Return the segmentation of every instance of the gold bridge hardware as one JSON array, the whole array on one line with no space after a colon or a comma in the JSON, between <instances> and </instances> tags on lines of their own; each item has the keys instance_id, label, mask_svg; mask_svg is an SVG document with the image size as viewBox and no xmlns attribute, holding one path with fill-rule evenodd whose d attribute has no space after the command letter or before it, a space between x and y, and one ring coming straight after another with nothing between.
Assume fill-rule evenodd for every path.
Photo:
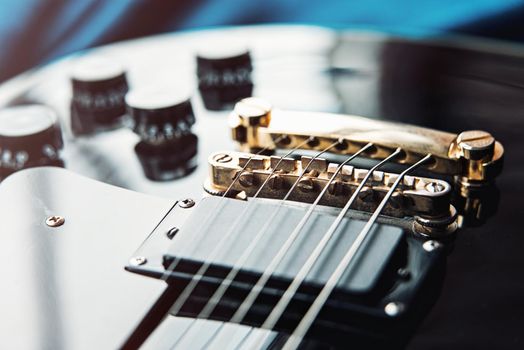
<instances>
[{"instance_id":1,"label":"gold bridge hardware","mask_svg":"<svg viewBox=\"0 0 524 350\"><path fill-rule=\"evenodd\" d=\"M474 130L455 134L421 127L354 116L312 112L301 112L273 109L269 103L257 98L248 98L239 102L230 116L230 123L233 139L238 142L242 151L249 152L265 148L271 150L292 148L313 136L314 140L306 145L306 149L319 150L338 140L342 141L332 153L347 154L353 153L369 142L374 144L374 151L366 154L369 158L384 159L400 146L405 153L404 157L396 159L398 163L410 165L415 163L429 153L433 155L434 162L426 167L431 172L453 176L463 187L480 186L491 183L500 172L502 168L504 150L502 145L487 132Z\"/></svg>"},{"instance_id":2,"label":"gold bridge hardware","mask_svg":"<svg viewBox=\"0 0 524 350\"><path fill-rule=\"evenodd\" d=\"M269 176L271 177L258 196L265 198L282 199L312 158L302 156L300 160L288 158L282 160L274 173L274 167L279 163L280 157L257 155L233 151L213 153L209 158L210 176L205 188L210 194L223 194L233 182L232 193L242 193L241 198L252 197ZM446 181L415 176L406 176L383 211L385 215L402 218L407 216L423 218L422 222L446 221L454 212L450 204L452 188ZM325 159L317 158L310 165L307 173L298 183L296 188L290 195L289 200L305 203L312 203L333 176L338 164L328 163ZM345 165L338 174L319 204L342 208L369 170ZM369 212L373 211L398 177L398 174L376 171L359 194L353 209Z\"/></svg>"}]
</instances>

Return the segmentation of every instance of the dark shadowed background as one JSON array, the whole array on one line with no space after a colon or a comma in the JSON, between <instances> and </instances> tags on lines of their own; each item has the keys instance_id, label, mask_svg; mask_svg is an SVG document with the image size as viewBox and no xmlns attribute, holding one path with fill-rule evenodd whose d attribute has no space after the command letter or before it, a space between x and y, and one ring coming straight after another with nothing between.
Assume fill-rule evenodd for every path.
<instances>
[{"instance_id":1,"label":"dark shadowed background","mask_svg":"<svg viewBox=\"0 0 524 350\"><path fill-rule=\"evenodd\" d=\"M369 0L365 1L347 0L251 0L247 1L225 0L162 1L124 0L103 1L97 0L68 1L55 0L0 1L0 81L4 80L34 66L71 52L115 41L159 33L216 26L267 23L301 23L316 24L339 28L354 28L375 29L395 34L422 36L437 32L448 32L517 41L524 41L524 3L518 0L482 0L472 1L438 0L421 1L411 0Z\"/></svg>"}]
</instances>

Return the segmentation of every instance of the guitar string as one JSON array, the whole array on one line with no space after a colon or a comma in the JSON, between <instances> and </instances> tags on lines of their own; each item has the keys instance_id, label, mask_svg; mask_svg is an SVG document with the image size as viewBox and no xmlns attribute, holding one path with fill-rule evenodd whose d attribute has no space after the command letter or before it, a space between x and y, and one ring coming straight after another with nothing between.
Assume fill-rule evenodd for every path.
<instances>
[{"instance_id":1,"label":"guitar string","mask_svg":"<svg viewBox=\"0 0 524 350\"><path fill-rule=\"evenodd\" d=\"M296 350L300 344L332 292L335 288L342 275L352 261L383 209L404 176L422 165L433 157L429 154L402 172L395 181L373 214L359 234L334 271L306 313L284 345L282 350Z\"/></svg>"},{"instance_id":2,"label":"guitar string","mask_svg":"<svg viewBox=\"0 0 524 350\"><path fill-rule=\"evenodd\" d=\"M228 193L233 187L240 177L242 173L248 166L252 159L253 159L258 155L268 150L269 146L261 150L257 153L249 157L247 162L237 174L222 196L221 196L219 201L216 202L214 207L211 211L211 215L208 215L200 227L201 227L200 231L196 233L204 232L204 229L210 220L214 219L223 208L228 201L224 200ZM174 271L181 259L175 257L173 261L166 270L163 274L161 279L165 281L169 277L170 273ZM307 140L301 143L286 154L283 158L288 156L309 141ZM285 138L285 136L281 136L274 141L278 143L280 139L281 140ZM282 159L276 164L276 169L280 163ZM261 187L262 187L266 184L264 183ZM246 210L247 213L247 207Z\"/></svg>"},{"instance_id":3,"label":"guitar string","mask_svg":"<svg viewBox=\"0 0 524 350\"><path fill-rule=\"evenodd\" d=\"M242 173L246 170L253 159L257 156L267 151L270 146L266 146L255 154L250 155L248 159L240 171L236 174L231 183L227 188L224 193L220 196L221 200L217 201L214 207L210 211L212 215L207 215L204 221L200 227L202 228L197 234L204 231L203 229L207 224L208 222L216 217L227 201L224 199L232 189L236 183L239 179ZM177 267L177 265L171 265L169 267L163 275L161 279L165 281L169 277L170 271L171 266L173 266L173 269ZM274 140L274 143L277 144L287 136L282 135ZM177 264L180 262L175 259L172 264Z\"/></svg>"},{"instance_id":4,"label":"guitar string","mask_svg":"<svg viewBox=\"0 0 524 350\"><path fill-rule=\"evenodd\" d=\"M259 328L273 330L285 311L296 293L298 289L302 284L334 234L359 194L375 171L403 152L399 147L394 152L371 168L362 180L352 195L315 248L306 261L269 315ZM258 348L260 348L264 340L261 336L256 343Z\"/></svg>"},{"instance_id":5,"label":"guitar string","mask_svg":"<svg viewBox=\"0 0 524 350\"><path fill-rule=\"evenodd\" d=\"M191 293L196 285L207 271L216 255L220 253L223 245L227 243L228 238L233 234L237 226L248 213L248 210L254 206L252 200L244 209L244 211L240 214L235 222L225 235L220 240L206 259L203 264L195 274L190 284L186 287L172 307L173 312L178 312L189 296L187 292ZM279 160L270 174L266 179L252 198L257 198L263 188L278 168L283 159L291 154L311 140L308 139L300 144L289 152ZM176 266L172 268L170 266L167 272L172 272Z\"/></svg>"},{"instance_id":6,"label":"guitar string","mask_svg":"<svg viewBox=\"0 0 524 350\"><path fill-rule=\"evenodd\" d=\"M316 159L342 142L338 140L327 147L316 154L311 158L307 164L286 194L283 199L279 201L279 204L272 213L269 220L265 223L270 223L277 214L280 208L289 197L299 182L306 173L313 162ZM252 198L255 199L262 190L262 189L277 169L281 161L291 153L291 152L280 159L270 175L266 179L257 192ZM190 294L194 289L199 280L204 276L199 270L192 280L192 281L197 280L189 291L184 297L186 301L188 299ZM175 342L171 348L174 348L179 343L180 343L193 325L197 319L194 319L189 325L184 335ZM185 302L184 301L179 303L180 297L175 304L177 304L178 309L173 306L172 310L175 309L174 313L178 312ZM297 146L295 150L314 140L314 136L310 138ZM269 225L264 225L261 231L265 231ZM243 216L247 213L247 208L239 217L239 218ZM234 231L235 227L232 227L229 232L230 233ZM214 250L218 253L218 246ZM215 257L208 259L210 262ZM254 201L247 205L249 207ZM209 262L208 268L211 264ZM187 290L187 286L184 291Z\"/></svg>"},{"instance_id":7,"label":"guitar string","mask_svg":"<svg viewBox=\"0 0 524 350\"><path fill-rule=\"evenodd\" d=\"M242 173L256 156L266 151L269 147L269 145L255 154L250 156L244 165L244 166L237 174L221 197L221 200L217 201L211 213L215 215L208 215L200 227L205 227L210 218L216 217L226 202L224 199L237 181ZM128 342L138 342L138 344L142 344L147 338L147 336L144 337L142 332L147 332L141 328L145 327L150 327L150 312L158 312L150 309L147 314L131 334L131 336L126 340L126 344L131 344ZM275 144L286 138L286 135L282 135L274 139ZM161 276L161 280L167 281L169 269ZM178 263L177 259L174 260L170 267L175 268ZM172 207L166 215L166 216L170 213L173 208ZM166 316L167 312L163 315L162 319ZM166 293L169 287L163 292ZM205 232L202 228L200 231ZM158 226L154 228L157 230ZM199 231L195 234L201 233Z\"/></svg>"},{"instance_id":8,"label":"guitar string","mask_svg":"<svg viewBox=\"0 0 524 350\"><path fill-rule=\"evenodd\" d=\"M272 260L266 269L248 295L244 300L230 320L233 323L238 323L242 322L249 309L259 294L262 286L264 285L271 276L266 273L266 271L274 269L282 259L289 248L307 221L307 220L322 197L319 196L313 205L310 206L308 211L301 221L293 231L287 240L277 254ZM369 148L372 144L366 144L364 151ZM322 196L325 192L323 190Z\"/></svg>"},{"instance_id":9,"label":"guitar string","mask_svg":"<svg viewBox=\"0 0 524 350\"><path fill-rule=\"evenodd\" d=\"M235 222L225 235L221 239L206 259L203 264L195 274L188 285L184 289L171 308L170 312L175 314L180 311L180 310L191 294L198 283L207 271L216 255L220 253L223 245L227 242L228 238L233 234L236 228L243 218L248 216L250 209L254 207L256 201L250 201L248 204L240 214ZM265 180L252 198L253 199L257 198L271 178L278 169L282 161L296 151L301 148L306 144L313 141L315 137L310 137L299 144L281 157ZM304 173L313 161L328 150L337 145L341 141L337 141L325 149L320 152L314 157L310 161L303 172ZM174 259L178 262L173 262L165 273L167 275L174 270L181 259ZM283 200L286 200L290 193L295 188L296 184L301 178L300 175L292 187L288 192ZM193 323L192 321L188 326L185 333L192 327ZM174 345L183 339L179 338Z\"/></svg>"},{"instance_id":10,"label":"guitar string","mask_svg":"<svg viewBox=\"0 0 524 350\"><path fill-rule=\"evenodd\" d=\"M207 225L209 221L214 219L223 208L227 201L223 199L225 199L228 193L233 187L240 177L242 173L248 166L252 159L256 156L266 151L269 147L269 145L255 154L250 156L243 167L237 174L222 196L221 196L219 201L217 201L215 207L211 211L212 214L207 216L204 222L201 226L200 232L196 233L204 232L203 228ZM170 274L175 270L179 263L180 263L181 259L175 257L172 262L163 274L161 279L165 281L169 278ZM278 166L283 159L291 154L311 140L309 139L298 145L287 153L280 159L275 168L278 168ZM286 137L283 135L275 140L275 144ZM270 176L266 179L267 181L274 172L274 169ZM246 207L245 214L247 213L248 208ZM267 183L264 182L261 187L262 187ZM243 216L240 214L239 219ZM222 237L222 241L226 240ZM258 191L255 195L258 195ZM177 300L181 297L179 296Z\"/></svg>"},{"instance_id":11,"label":"guitar string","mask_svg":"<svg viewBox=\"0 0 524 350\"><path fill-rule=\"evenodd\" d=\"M271 274L273 269L278 265L287 252L291 245L305 226L313 211L325 194L334 180L345 165L370 148L372 144L368 143L340 164L337 168L313 203L309 207L307 212L302 218L281 248L272 260L257 282L255 286L250 292L244 302L245 304L252 293L256 293L255 300L258 295L257 287L264 286ZM225 278L199 314L198 318L208 318L212 313L231 284L241 270L242 266L251 255L256 248L265 231L263 228L256 233L251 242L242 255L234 265L230 272ZM234 322L233 317L230 322ZM242 321L243 315L240 319ZM224 322L221 327L225 324Z\"/></svg>"},{"instance_id":12,"label":"guitar string","mask_svg":"<svg viewBox=\"0 0 524 350\"><path fill-rule=\"evenodd\" d=\"M261 231L265 231L276 215L277 215L280 208L289 197L299 182L306 173L313 162L324 153L341 143L341 141L337 140L311 158L307 164L286 194L283 199L279 201L279 205L275 208L266 224L262 227ZM187 286L182 293L184 297L180 296L175 303L171 310L174 314L179 311L192 292L207 270L215 256L207 259L208 263L206 269L202 272L200 268L191 281L192 285L190 289ZM277 169L282 160L290 154L287 154L278 162L273 171L266 179L257 192L252 198L255 199L262 190L263 186L266 184ZM195 318L189 325L184 335L175 342L172 347L173 348L182 341L185 336L196 321ZM315 139L311 137L296 147L294 150ZM219 253L222 247L216 246L214 250L215 255ZM248 208L238 217L240 218L246 215ZM232 227L228 233L233 232L236 227ZM252 200L248 207L255 202ZM219 244L225 241L223 238ZM188 293L184 293L187 289Z\"/></svg>"}]
</instances>

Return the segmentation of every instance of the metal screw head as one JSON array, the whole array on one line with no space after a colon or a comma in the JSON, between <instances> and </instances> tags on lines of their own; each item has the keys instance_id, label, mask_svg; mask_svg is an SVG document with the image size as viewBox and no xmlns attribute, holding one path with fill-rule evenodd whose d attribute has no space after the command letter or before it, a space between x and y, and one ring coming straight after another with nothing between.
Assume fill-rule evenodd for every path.
<instances>
[{"instance_id":1,"label":"metal screw head","mask_svg":"<svg viewBox=\"0 0 524 350\"><path fill-rule=\"evenodd\" d=\"M243 172L239 177L239 182L242 186L247 187L249 187L253 185L254 183L254 177L253 173L247 172Z\"/></svg>"},{"instance_id":2,"label":"metal screw head","mask_svg":"<svg viewBox=\"0 0 524 350\"><path fill-rule=\"evenodd\" d=\"M189 198L182 200L178 202L179 207L184 208L190 208L194 206L195 205L195 201Z\"/></svg>"},{"instance_id":3,"label":"metal screw head","mask_svg":"<svg viewBox=\"0 0 524 350\"><path fill-rule=\"evenodd\" d=\"M393 208L397 209L402 207L403 203L404 197L401 192L397 191L396 191L391 195L390 200L390 204Z\"/></svg>"},{"instance_id":4,"label":"metal screw head","mask_svg":"<svg viewBox=\"0 0 524 350\"><path fill-rule=\"evenodd\" d=\"M436 182L429 182L425 187L425 189L429 192L433 193L437 193L442 191L446 188L440 183Z\"/></svg>"},{"instance_id":5,"label":"metal screw head","mask_svg":"<svg viewBox=\"0 0 524 350\"><path fill-rule=\"evenodd\" d=\"M373 202L374 198L374 192L372 188L367 186L366 186L362 188L358 195L359 198L363 201L367 203Z\"/></svg>"},{"instance_id":6,"label":"metal screw head","mask_svg":"<svg viewBox=\"0 0 524 350\"><path fill-rule=\"evenodd\" d=\"M479 130L474 130L462 132L457 138L457 143L460 147L466 159L478 160L493 154L494 148L495 140L492 135L487 132Z\"/></svg>"},{"instance_id":7,"label":"metal screw head","mask_svg":"<svg viewBox=\"0 0 524 350\"><path fill-rule=\"evenodd\" d=\"M385 306L384 310L387 315L392 317L396 317L397 316L403 312L405 308L404 304L403 304L399 302L390 302Z\"/></svg>"},{"instance_id":8,"label":"metal screw head","mask_svg":"<svg viewBox=\"0 0 524 350\"><path fill-rule=\"evenodd\" d=\"M231 161L232 159L232 157L230 155L222 153L223 154L219 154L214 157L214 160L219 163L227 163Z\"/></svg>"},{"instance_id":9,"label":"metal screw head","mask_svg":"<svg viewBox=\"0 0 524 350\"><path fill-rule=\"evenodd\" d=\"M342 181L336 180L330 184L328 188L328 192L332 195L338 195L342 194L344 187L344 185Z\"/></svg>"},{"instance_id":10,"label":"metal screw head","mask_svg":"<svg viewBox=\"0 0 524 350\"><path fill-rule=\"evenodd\" d=\"M146 258L142 256L136 256L138 257L133 257L129 260L129 264L133 266L138 266L143 265L147 262L147 258Z\"/></svg>"},{"instance_id":11,"label":"metal screw head","mask_svg":"<svg viewBox=\"0 0 524 350\"><path fill-rule=\"evenodd\" d=\"M427 251L427 252L431 252L442 247L442 245L440 242L433 240L429 240L423 243L423 249Z\"/></svg>"},{"instance_id":12,"label":"metal screw head","mask_svg":"<svg viewBox=\"0 0 524 350\"><path fill-rule=\"evenodd\" d=\"M281 188L283 184L283 180L282 177L276 174L273 174L268 181L268 185L269 185L271 189L276 190L282 189Z\"/></svg>"},{"instance_id":13,"label":"metal screw head","mask_svg":"<svg viewBox=\"0 0 524 350\"><path fill-rule=\"evenodd\" d=\"M65 218L61 216L55 215L48 217L45 222L47 226L52 227L57 227L62 226L65 222Z\"/></svg>"},{"instance_id":14,"label":"metal screw head","mask_svg":"<svg viewBox=\"0 0 524 350\"><path fill-rule=\"evenodd\" d=\"M179 228L178 227L175 227L171 228L171 229L167 231L166 235L169 239L173 239L174 236L179 232Z\"/></svg>"},{"instance_id":15,"label":"metal screw head","mask_svg":"<svg viewBox=\"0 0 524 350\"><path fill-rule=\"evenodd\" d=\"M297 188L303 192L312 192L314 189L314 183L312 179L308 178L302 178L297 184Z\"/></svg>"},{"instance_id":16,"label":"metal screw head","mask_svg":"<svg viewBox=\"0 0 524 350\"><path fill-rule=\"evenodd\" d=\"M253 97L248 97L250 98L245 98L236 104L234 110L237 115L243 118L255 118L259 121L262 122L261 118L268 116L271 111L272 107L268 101L259 98Z\"/></svg>"}]
</instances>

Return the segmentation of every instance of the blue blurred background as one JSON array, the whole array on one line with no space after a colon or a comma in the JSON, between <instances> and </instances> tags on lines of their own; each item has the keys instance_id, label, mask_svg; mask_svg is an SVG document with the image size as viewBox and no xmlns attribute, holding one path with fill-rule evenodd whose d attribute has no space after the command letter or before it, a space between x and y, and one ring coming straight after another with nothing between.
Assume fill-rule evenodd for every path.
<instances>
[{"instance_id":1,"label":"blue blurred background","mask_svg":"<svg viewBox=\"0 0 524 350\"><path fill-rule=\"evenodd\" d=\"M112 0L108 1L86 0L0 0L0 82L27 69L73 51L115 41L158 33L226 25L238 25L268 23L296 23L315 24L337 28L353 28L379 30L398 35L421 36L444 32L473 35L520 42L524 41L524 2L516 0L430 0L426 1L408 0L369 0L363 1L347 0L223 0L159 1L133 0Z\"/></svg>"}]
</instances>

